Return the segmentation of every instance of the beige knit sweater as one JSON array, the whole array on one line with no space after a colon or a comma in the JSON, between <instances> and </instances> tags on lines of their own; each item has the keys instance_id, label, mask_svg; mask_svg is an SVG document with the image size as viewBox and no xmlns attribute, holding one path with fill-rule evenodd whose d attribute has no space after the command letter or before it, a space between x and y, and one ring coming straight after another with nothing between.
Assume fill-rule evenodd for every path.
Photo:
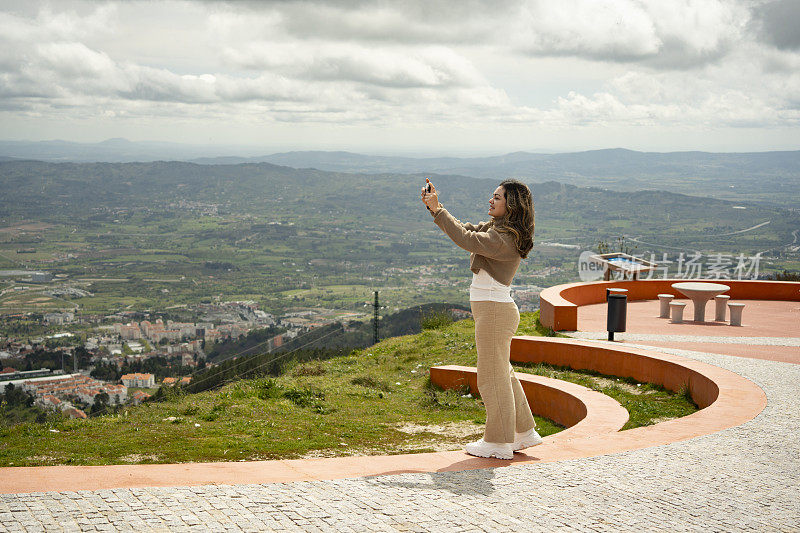
<instances>
[{"instance_id":1,"label":"beige knit sweater","mask_svg":"<svg viewBox=\"0 0 800 533\"><path fill-rule=\"evenodd\" d=\"M452 239L455 244L471 253L470 260L470 268L472 272L477 273L482 269L486 270L494 279L505 285L510 285L522 259L515 246L513 235L499 232L488 222L481 222L476 225L468 223L462 223L454 217L440 204L440 208L434 216L434 222Z\"/></svg>"}]
</instances>

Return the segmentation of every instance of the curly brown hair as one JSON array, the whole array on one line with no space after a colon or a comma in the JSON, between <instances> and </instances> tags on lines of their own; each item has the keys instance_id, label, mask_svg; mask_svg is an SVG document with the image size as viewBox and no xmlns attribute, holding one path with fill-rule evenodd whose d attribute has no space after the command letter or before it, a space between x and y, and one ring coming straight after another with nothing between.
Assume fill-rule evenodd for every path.
<instances>
[{"instance_id":1,"label":"curly brown hair","mask_svg":"<svg viewBox=\"0 0 800 533\"><path fill-rule=\"evenodd\" d=\"M503 187L506 201L506 214L501 218L495 220L495 229L502 232L510 233L514 238L516 248L522 259L526 258L533 246L533 240L535 221L532 194L528 186L518 180L506 179L499 184Z\"/></svg>"}]
</instances>

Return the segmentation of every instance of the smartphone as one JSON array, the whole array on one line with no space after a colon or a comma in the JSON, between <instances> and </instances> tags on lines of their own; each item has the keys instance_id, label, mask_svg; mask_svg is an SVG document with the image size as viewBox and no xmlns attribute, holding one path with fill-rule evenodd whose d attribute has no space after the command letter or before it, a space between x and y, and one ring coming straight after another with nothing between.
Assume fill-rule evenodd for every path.
<instances>
[{"instance_id":1,"label":"smartphone","mask_svg":"<svg viewBox=\"0 0 800 533\"><path fill-rule=\"evenodd\" d=\"M431 191L431 184L430 182L426 182L426 185L423 186L423 192L426 193L430 193ZM429 208L426 204L426 208L430 211L431 211L430 206Z\"/></svg>"}]
</instances>

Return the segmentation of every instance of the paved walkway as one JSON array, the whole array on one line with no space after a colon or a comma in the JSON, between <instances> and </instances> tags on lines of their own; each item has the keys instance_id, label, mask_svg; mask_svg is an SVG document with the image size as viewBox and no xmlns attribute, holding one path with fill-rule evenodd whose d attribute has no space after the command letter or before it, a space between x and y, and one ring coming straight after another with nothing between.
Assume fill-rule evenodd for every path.
<instances>
[{"instance_id":1,"label":"paved walkway","mask_svg":"<svg viewBox=\"0 0 800 533\"><path fill-rule=\"evenodd\" d=\"M650 530L661 531L800 531L800 408L800 365L662 348L666 351L726 368L756 382L767 393L768 405L760 415L744 425L688 441L612 455L550 463L432 474L406 474L344 480L280 484L128 489L0 495L0 531L78 531L111 530L134 531L278 531L551 531L560 529L586 531Z\"/></svg>"}]
</instances>

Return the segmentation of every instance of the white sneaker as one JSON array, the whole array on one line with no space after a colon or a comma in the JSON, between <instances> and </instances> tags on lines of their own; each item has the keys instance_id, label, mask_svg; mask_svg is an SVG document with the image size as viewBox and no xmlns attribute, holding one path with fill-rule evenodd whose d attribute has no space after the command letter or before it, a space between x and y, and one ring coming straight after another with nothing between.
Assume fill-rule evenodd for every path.
<instances>
[{"instance_id":1,"label":"white sneaker","mask_svg":"<svg viewBox=\"0 0 800 533\"><path fill-rule=\"evenodd\" d=\"M541 444L543 441L542 437L533 428L526 433L515 433L515 441L513 445L513 451L517 451Z\"/></svg>"},{"instance_id":2,"label":"white sneaker","mask_svg":"<svg viewBox=\"0 0 800 533\"><path fill-rule=\"evenodd\" d=\"M490 443L481 439L477 441L466 445L466 452L469 454L474 456L487 458L494 457L500 459L513 459L513 447L511 443Z\"/></svg>"}]
</instances>

